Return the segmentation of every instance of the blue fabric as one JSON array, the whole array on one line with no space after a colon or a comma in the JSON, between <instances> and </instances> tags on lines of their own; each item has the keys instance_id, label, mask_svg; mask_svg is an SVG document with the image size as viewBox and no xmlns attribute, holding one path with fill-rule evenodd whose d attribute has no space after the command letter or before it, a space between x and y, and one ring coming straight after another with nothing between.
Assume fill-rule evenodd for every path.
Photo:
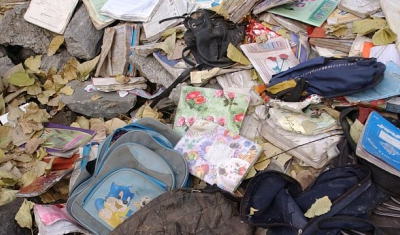
<instances>
[{"instance_id":1,"label":"blue fabric","mask_svg":"<svg viewBox=\"0 0 400 235\"><path fill-rule=\"evenodd\" d=\"M339 59L335 58L317 57L301 63L294 67L280 73L273 75L269 83L269 87L275 85L281 82L293 79L297 81L303 79L308 83L306 90L308 94L317 94L327 98L335 97L353 94L365 90L369 89L378 84L383 78L383 74L386 67L383 63L377 62L375 58L364 58L352 57Z\"/></svg>"}]
</instances>

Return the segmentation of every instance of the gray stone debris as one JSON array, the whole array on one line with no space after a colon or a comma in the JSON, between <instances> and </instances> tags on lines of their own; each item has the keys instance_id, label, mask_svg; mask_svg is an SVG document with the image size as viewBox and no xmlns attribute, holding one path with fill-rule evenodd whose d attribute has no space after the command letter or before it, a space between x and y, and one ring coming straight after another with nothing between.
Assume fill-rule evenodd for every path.
<instances>
[{"instance_id":1,"label":"gray stone debris","mask_svg":"<svg viewBox=\"0 0 400 235\"><path fill-rule=\"evenodd\" d=\"M74 56L81 59L89 60L95 57L99 53L102 41L103 30L97 30L93 25L92 21L90 20L89 15L84 4L82 4L76 12L69 23L64 34L66 46L69 53Z\"/></svg>"},{"instance_id":2,"label":"gray stone debris","mask_svg":"<svg viewBox=\"0 0 400 235\"><path fill-rule=\"evenodd\" d=\"M69 54L67 50L63 50L63 51L59 53L52 56L48 56L46 55L42 56L41 64L40 68L45 71L47 72L51 67L53 67L57 69L57 71L60 71L68 61L72 58L75 58L70 54Z\"/></svg>"},{"instance_id":3,"label":"gray stone debris","mask_svg":"<svg viewBox=\"0 0 400 235\"><path fill-rule=\"evenodd\" d=\"M70 96L62 95L62 102L67 105L68 108L74 112L82 114L91 117L102 117L110 119L116 117L120 114L124 115L130 111L136 103L137 97L136 95L130 94L124 97L120 97L116 92L108 92L110 93L102 92L87 92L83 89L92 82L88 81L82 82L74 80L66 85L70 86L74 89L74 93ZM96 94L103 98L93 101L91 98Z\"/></svg>"},{"instance_id":4,"label":"gray stone debris","mask_svg":"<svg viewBox=\"0 0 400 235\"><path fill-rule=\"evenodd\" d=\"M46 54L50 41L50 35L49 31L25 21L23 17L30 3L26 3L18 6L13 9L6 12L4 16L0 21L0 43L6 46L11 45L16 45L31 49L32 50L39 54Z\"/></svg>"},{"instance_id":5,"label":"gray stone debris","mask_svg":"<svg viewBox=\"0 0 400 235\"><path fill-rule=\"evenodd\" d=\"M6 71L14 66L13 62L11 60L5 53L5 48L0 45L0 78L3 77Z\"/></svg>"},{"instance_id":6,"label":"gray stone debris","mask_svg":"<svg viewBox=\"0 0 400 235\"><path fill-rule=\"evenodd\" d=\"M167 87L172 84L175 79L167 70L163 68L161 64L152 56L142 57L144 56L142 56L135 55L130 57L130 62L139 72L143 74L143 77L146 77L150 82L162 85L165 87Z\"/></svg>"}]
</instances>

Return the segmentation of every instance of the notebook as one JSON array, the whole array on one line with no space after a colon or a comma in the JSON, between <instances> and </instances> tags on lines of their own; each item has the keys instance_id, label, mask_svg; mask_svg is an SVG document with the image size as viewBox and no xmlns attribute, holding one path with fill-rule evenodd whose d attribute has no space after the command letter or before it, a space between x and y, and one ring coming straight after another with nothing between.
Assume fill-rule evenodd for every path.
<instances>
[{"instance_id":1,"label":"notebook","mask_svg":"<svg viewBox=\"0 0 400 235\"><path fill-rule=\"evenodd\" d=\"M190 173L211 185L215 184L222 189L232 193L236 190L250 169L257 160L262 150L261 146L245 138L231 132L226 128L208 120L198 119L195 122L177 144L174 149L181 153L184 156L188 163Z\"/></svg>"},{"instance_id":2,"label":"notebook","mask_svg":"<svg viewBox=\"0 0 400 235\"><path fill-rule=\"evenodd\" d=\"M79 0L32 0L24 16L25 20L31 23L46 29L59 34L63 34L71 18L75 8Z\"/></svg>"},{"instance_id":3,"label":"notebook","mask_svg":"<svg viewBox=\"0 0 400 235\"><path fill-rule=\"evenodd\" d=\"M400 176L400 129L392 124L377 112L373 111L369 116L366 122L357 144L356 153L358 156L395 175Z\"/></svg>"}]
</instances>

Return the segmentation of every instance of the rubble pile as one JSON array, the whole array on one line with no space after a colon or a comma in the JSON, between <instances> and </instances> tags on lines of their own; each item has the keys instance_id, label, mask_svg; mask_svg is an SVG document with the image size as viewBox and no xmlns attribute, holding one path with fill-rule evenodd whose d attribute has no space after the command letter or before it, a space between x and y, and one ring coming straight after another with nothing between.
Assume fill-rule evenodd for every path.
<instances>
[{"instance_id":1,"label":"rubble pile","mask_svg":"<svg viewBox=\"0 0 400 235\"><path fill-rule=\"evenodd\" d=\"M97 145L119 128L143 118L153 118L165 124L188 140L200 120L213 122L226 129L224 135L236 140L243 137L242 145L254 144L261 147L259 153L239 154L242 161L254 158L254 162L242 166L240 178L231 193L238 197L243 197L247 182L259 172L267 170L280 171L297 180L305 190L324 170L348 163L356 163L355 156L375 165L394 176L400 177L400 166L396 160L400 153L399 141L400 85L399 3L394 0L286 0L282 1L232 0L145 0L146 4L133 4L123 0L31 0L0 0L0 208L12 208L13 215L0 213L0 221L7 224L6 233L51 232L40 222L39 211L48 209L35 207L35 224L32 219L34 205L57 204L64 208L80 164L85 146L89 145L91 158L96 158ZM200 189L213 182L206 181L209 168L195 162L200 155L193 154L196 147L179 144L176 148L187 160L192 178L189 187ZM220 21L227 25L227 34L218 43L209 37L223 33L220 25L202 34L198 27L206 27L197 19L203 17L198 9L211 10L210 22ZM389 129L385 136L369 134L373 115L378 115L379 123ZM58 234L73 232L89 233L67 216L62 220L72 226ZM368 137L373 143L380 143L388 154L384 155L378 146L373 152L367 142ZM343 114L347 108L354 108L358 117ZM192 42L195 46L190 47L188 30L195 32ZM217 60L222 58L229 66L218 66ZM221 153L233 154L234 150L220 148ZM361 66L374 71L364 75ZM230 149L241 148L229 142ZM217 54L216 58L198 58ZM390 121L390 125L381 120L381 116ZM348 122L349 130L344 129L344 121ZM208 40L199 47L199 40ZM218 160L227 169L231 166ZM356 142L350 147L349 138ZM241 41L234 46L235 37ZM215 64L207 64L207 59Z\"/></svg>"}]
</instances>

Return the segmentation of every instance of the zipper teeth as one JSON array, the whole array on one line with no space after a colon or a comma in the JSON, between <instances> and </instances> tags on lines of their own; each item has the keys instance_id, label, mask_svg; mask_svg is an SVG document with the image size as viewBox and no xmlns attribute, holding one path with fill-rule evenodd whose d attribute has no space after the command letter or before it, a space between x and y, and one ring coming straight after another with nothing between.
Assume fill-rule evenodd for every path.
<instances>
[{"instance_id":1,"label":"zipper teeth","mask_svg":"<svg viewBox=\"0 0 400 235\"><path fill-rule=\"evenodd\" d=\"M296 76L296 78L301 78L303 76L311 74L316 72L325 70L333 68L345 67L352 66L356 64L356 62L348 62L350 63L336 64L330 65L326 65L316 69L312 69L302 74Z\"/></svg>"}]
</instances>

